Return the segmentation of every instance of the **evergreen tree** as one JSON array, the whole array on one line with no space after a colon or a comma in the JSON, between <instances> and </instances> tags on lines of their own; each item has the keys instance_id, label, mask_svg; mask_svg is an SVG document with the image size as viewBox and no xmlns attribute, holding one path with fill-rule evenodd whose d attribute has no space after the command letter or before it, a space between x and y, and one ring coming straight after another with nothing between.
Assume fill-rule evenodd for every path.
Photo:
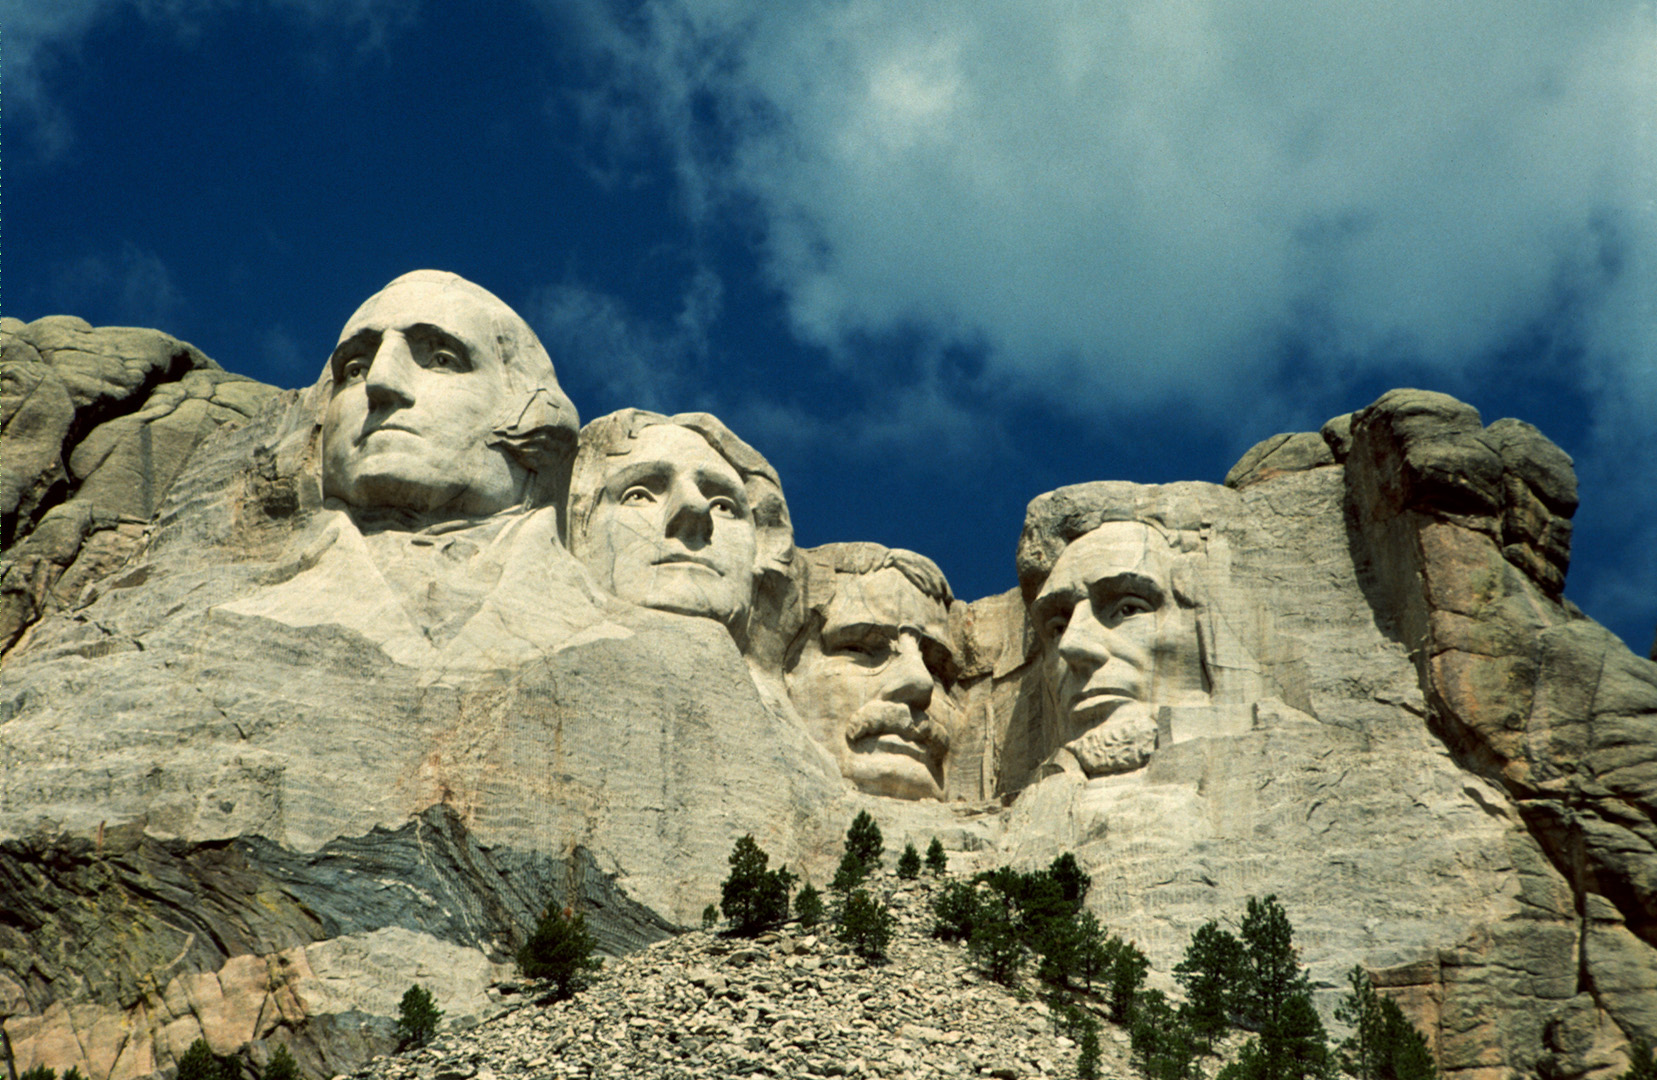
<instances>
[{"instance_id":1,"label":"evergreen tree","mask_svg":"<svg viewBox=\"0 0 1657 1080\"><path fill-rule=\"evenodd\" d=\"M1629 1050L1630 1066L1617 1080L1657 1080L1657 1057L1654 1053L1652 1046L1643 1040L1636 1039Z\"/></svg>"},{"instance_id":2,"label":"evergreen tree","mask_svg":"<svg viewBox=\"0 0 1657 1080\"><path fill-rule=\"evenodd\" d=\"M860 811L849 826L845 841L845 848L848 854L855 854L866 869L871 871L879 866L883 850L883 840L880 830L867 811Z\"/></svg>"},{"instance_id":3,"label":"evergreen tree","mask_svg":"<svg viewBox=\"0 0 1657 1080\"><path fill-rule=\"evenodd\" d=\"M897 866L897 873L900 879L912 880L918 877L921 867L921 858L913 843L907 843L899 859Z\"/></svg>"},{"instance_id":4,"label":"evergreen tree","mask_svg":"<svg viewBox=\"0 0 1657 1080\"><path fill-rule=\"evenodd\" d=\"M1000 907L992 902L981 906L967 941L967 952L992 980L1010 986L1015 983L1026 958L1027 948Z\"/></svg>"},{"instance_id":5,"label":"evergreen tree","mask_svg":"<svg viewBox=\"0 0 1657 1080\"><path fill-rule=\"evenodd\" d=\"M1077 1080L1098 1080L1099 1074L1101 1050L1099 1039L1099 1026L1097 1020L1088 1015L1083 1025L1080 1035L1077 1065Z\"/></svg>"},{"instance_id":6,"label":"evergreen tree","mask_svg":"<svg viewBox=\"0 0 1657 1080\"><path fill-rule=\"evenodd\" d=\"M432 1038L444 1013L436 1007L430 991L415 983L405 993L400 1002L399 1017L396 1027L396 1034L402 1044L416 1047L423 1046Z\"/></svg>"},{"instance_id":7,"label":"evergreen tree","mask_svg":"<svg viewBox=\"0 0 1657 1080\"><path fill-rule=\"evenodd\" d=\"M927 870L937 876L943 876L948 870L948 858L941 842L937 837L933 837L925 854L925 863Z\"/></svg>"},{"instance_id":8,"label":"evergreen tree","mask_svg":"<svg viewBox=\"0 0 1657 1080\"><path fill-rule=\"evenodd\" d=\"M560 909L555 906L549 908L517 956L518 967L526 978L552 982L554 1000L567 998L588 986L590 973L599 969L600 963L591 956L596 944L586 929L584 915L569 908Z\"/></svg>"},{"instance_id":9,"label":"evergreen tree","mask_svg":"<svg viewBox=\"0 0 1657 1080\"><path fill-rule=\"evenodd\" d=\"M1107 998L1111 1020L1120 1025L1130 1025L1134 1016L1137 999L1140 995L1149 967L1148 957L1133 944L1112 936L1106 942L1104 948L1106 959L1105 974L1108 979Z\"/></svg>"},{"instance_id":10,"label":"evergreen tree","mask_svg":"<svg viewBox=\"0 0 1657 1080\"><path fill-rule=\"evenodd\" d=\"M1243 946L1239 940L1211 920L1194 932L1184 958L1174 969L1174 976L1186 992L1187 1000L1182 1013L1198 1040L1202 1053L1211 1053L1214 1040L1225 1033L1235 1012L1234 1001L1242 978Z\"/></svg>"},{"instance_id":11,"label":"evergreen tree","mask_svg":"<svg viewBox=\"0 0 1657 1080\"><path fill-rule=\"evenodd\" d=\"M301 1080L301 1074L297 1063L285 1045L278 1045L260 1075L260 1080Z\"/></svg>"},{"instance_id":12,"label":"evergreen tree","mask_svg":"<svg viewBox=\"0 0 1657 1080\"><path fill-rule=\"evenodd\" d=\"M88 1080L77 1066L71 1066L70 1069L63 1074L62 1080Z\"/></svg>"},{"instance_id":13,"label":"evergreen tree","mask_svg":"<svg viewBox=\"0 0 1657 1080\"><path fill-rule=\"evenodd\" d=\"M868 875L868 867L854 851L846 850L829 885L831 891L847 894L859 887Z\"/></svg>"},{"instance_id":14,"label":"evergreen tree","mask_svg":"<svg viewBox=\"0 0 1657 1080\"><path fill-rule=\"evenodd\" d=\"M220 1057L214 1054L204 1038L197 1038L187 1049L185 1053L178 1061L177 1080L239 1080L240 1066L234 1057Z\"/></svg>"},{"instance_id":15,"label":"evergreen tree","mask_svg":"<svg viewBox=\"0 0 1657 1080\"><path fill-rule=\"evenodd\" d=\"M20 1074L19 1080L56 1080L56 1070L43 1064L34 1066Z\"/></svg>"},{"instance_id":16,"label":"evergreen tree","mask_svg":"<svg viewBox=\"0 0 1657 1080\"><path fill-rule=\"evenodd\" d=\"M881 960L885 958L896 920L889 910L871 896L867 890L857 889L847 897L840 916L837 932L839 939L852 947L853 951L870 960Z\"/></svg>"},{"instance_id":17,"label":"evergreen tree","mask_svg":"<svg viewBox=\"0 0 1657 1080\"><path fill-rule=\"evenodd\" d=\"M932 907L935 918L931 936L944 940L969 940L977 921L980 902L977 889L972 883L961 881L950 881L945 884L941 893L934 899Z\"/></svg>"},{"instance_id":18,"label":"evergreen tree","mask_svg":"<svg viewBox=\"0 0 1657 1080\"><path fill-rule=\"evenodd\" d=\"M769 858L749 833L737 840L729 857L730 875L722 884L721 909L737 934L754 935L766 927L784 921L788 916L790 894L795 877L784 867L772 872L767 869Z\"/></svg>"},{"instance_id":19,"label":"evergreen tree","mask_svg":"<svg viewBox=\"0 0 1657 1080\"><path fill-rule=\"evenodd\" d=\"M702 929L705 931L712 931L717 923L719 916L718 908L715 904L711 903L706 905L702 913L701 919Z\"/></svg>"},{"instance_id":20,"label":"evergreen tree","mask_svg":"<svg viewBox=\"0 0 1657 1080\"><path fill-rule=\"evenodd\" d=\"M1260 902L1250 897L1240 931L1243 948L1242 977L1236 1004L1245 1025L1260 1034L1244 1046L1237 1059L1220 1072L1220 1080L1319 1080L1331 1074L1333 1063L1327 1044L1327 1035L1311 1001L1310 985L1299 964L1292 940L1292 927L1274 895Z\"/></svg>"},{"instance_id":21,"label":"evergreen tree","mask_svg":"<svg viewBox=\"0 0 1657 1080\"><path fill-rule=\"evenodd\" d=\"M1292 939L1292 926L1274 894L1261 901L1250 896L1239 933L1244 947L1240 992L1237 1002L1243 1026L1253 1031L1261 1031L1278 1020L1286 1003L1295 993L1309 992L1309 982L1300 967Z\"/></svg>"},{"instance_id":22,"label":"evergreen tree","mask_svg":"<svg viewBox=\"0 0 1657 1080\"><path fill-rule=\"evenodd\" d=\"M1355 966L1348 974L1350 989L1334 1011L1336 1019L1351 1026L1352 1034L1341 1043L1338 1058L1340 1069L1359 1080L1433 1080L1437 1075L1436 1065L1425 1037L1408 1021L1395 1001L1377 993L1367 972L1360 966Z\"/></svg>"},{"instance_id":23,"label":"evergreen tree","mask_svg":"<svg viewBox=\"0 0 1657 1080\"><path fill-rule=\"evenodd\" d=\"M1148 990L1137 994L1130 1030L1130 1042L1133 1063L1146 1080L1193 1080L1198 1074L1196 1063L1196 1037L1160 991Z\"/></svg>"},{"instance_id":24,"label":"evergreen tree","mask_svg":"<svg viewBox=\"0 0 1657 1080\"><path fill-rule=\"evenodd\" d=\"M819 890L808 882L801 889L795 898L794 905L796 914L802 927L810 928L815 926L823 919L824 907Z\"/></svg>"}]
</instances>

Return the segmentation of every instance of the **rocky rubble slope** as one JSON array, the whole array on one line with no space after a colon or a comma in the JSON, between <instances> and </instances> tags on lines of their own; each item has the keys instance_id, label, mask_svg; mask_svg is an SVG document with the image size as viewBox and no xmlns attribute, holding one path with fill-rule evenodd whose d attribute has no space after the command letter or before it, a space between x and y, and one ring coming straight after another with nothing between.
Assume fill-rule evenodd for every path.
<instances>
[{"instance_id":1,"label":"rocky rubble slope","mask_svg":"<svg viewBox=\"0 0 1657 1080\"><path fill-rule=\"evenodd\" d=\"M656 943L641 952L608 961L592 988L569 1000L548 1005L521 1003L469 1030L446 1032L428 1047L377 1058L351 1075L359 1080L503 1080L507 1078L618 1077L683 1078L751 1075L802 1078L1074 1077L1078 1047L1057 1031L1048 1006L984 979L968 962L964 948L931 939L933 879L905 882L884 874L871 887L886 898L898 922L886 964L868 964L837 941L826 923L808 931L795 924L750 941L697 931ZM1101 1022L1102 1076L1130 1076L1126 1031ZM525 989L511 983L496 988L509 1003Z\"/></svg>"}]
</instances>

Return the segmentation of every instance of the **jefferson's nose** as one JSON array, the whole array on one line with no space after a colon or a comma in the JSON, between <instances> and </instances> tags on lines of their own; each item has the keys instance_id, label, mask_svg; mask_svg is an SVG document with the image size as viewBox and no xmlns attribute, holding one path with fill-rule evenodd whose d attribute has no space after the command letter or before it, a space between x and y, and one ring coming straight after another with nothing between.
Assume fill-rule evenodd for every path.
<instances>
[{"instance_id":1,"label":"jefferson's nose","mask_svg":"<svg viewBox=\"0 0 1657 1080\"><path fill-rule=\"evenodd\" d=\"M911 633L900 634L893 646L895 654L885 672L882 687L882 697L887 700L907 705L913 710L924 711L929 707L934 684L931 673L926 666L919 640Z\"/></svg>"},{"instance_id":2,"label":"jefferson's nose","mask_svg":"<svg viewBox=\"0 0 1657 1080\"><path fill-rule=\"evenodd\" d=\"M365 390L372 405L408 406L414 402L413 374L417 366L405 336L395 331L387 331L370 362L366 378Z\"/></svg>"},{"instance_id":3,"label":"jefferson's nose","mask_svg":"<svg viewBox=\"0 0 1657 1080\"><path fill-rule=\"evenodd\" d=\"M678 539L688 545L702 546L710 542L712 529L712 504L690 477L681 477L672 484L668 492L667 518L665 528L666 535Z\"/></svg>"}]
</instances>

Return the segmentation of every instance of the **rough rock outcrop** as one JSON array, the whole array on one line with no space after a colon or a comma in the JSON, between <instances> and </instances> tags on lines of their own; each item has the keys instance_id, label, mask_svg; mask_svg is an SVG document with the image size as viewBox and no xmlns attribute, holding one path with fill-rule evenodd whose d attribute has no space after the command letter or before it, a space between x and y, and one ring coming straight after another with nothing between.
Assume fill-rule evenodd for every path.
<instances>
[{"instance_id":1,"label":"rough rock outcrop","mask_svg":"<svg viewBox=\"0 0 1657 1080\"><path fill-rule=\"evenodd\" d=\"M397 529L324 497L321 417L368 362L354 352L308 391L279 391L227 375L190 348L150 331L96 331L62 318L4 325L6 512L0 631L0 1016L11 1070L79 1064L94 1080L165 1073L198 1034L224 1054L288 1043L314 1069L344 1070L387 1048L398 996L414 980L430 985L451 1017L488 1017L501 1006L489 993L546 903L577 903L613 954L671 935L716 898L732 841L751 831L774 859L825 882L856 809L871 809L894 847L939 835L961 865L1040 864L1073 849L1095 880L1088 902L1110 928L1140 942L1163 981L1193 929L1271 891L1290 908L1326 1013L1352 964L1363 963L1427 1025L1444 1069L1457 1078L1606 1076L1622 1067L1629 1037L1657 1037L1657 665L1635 656L1562 598L1576 492L1569 459L1527 424L1481 419L1445 396L1400 390L1320 431L1267 439L1219 485L1078 484L1034 499L1016 558L1019 588L890 628L897 644L948 641L953 659L926 679L941 707L906 706L899 729L950 716L940 801L858 793L791 708L778 664L803 615L790 542L778 533L763 620L742 626L736 606L686 613L667 570L631 603L603 589L561 544L563 506L515 505L485 518ZM740 532L744 455L708 423L703 479L731 465L738 484L683 497ZM1087 681L1127 655L1138 673L1107 685ZM402 346L390 321L372 346Z\"/></svg>"}]
</instances>

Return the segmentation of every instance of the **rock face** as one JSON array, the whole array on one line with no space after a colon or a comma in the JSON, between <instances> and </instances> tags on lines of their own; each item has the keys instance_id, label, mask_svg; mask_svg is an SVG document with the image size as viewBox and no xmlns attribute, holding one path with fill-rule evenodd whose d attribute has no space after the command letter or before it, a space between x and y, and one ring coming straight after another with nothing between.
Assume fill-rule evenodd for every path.
<instances>
[{"instance_id":1,"label":"rock face","mask_svg":"<svg viewBox=\"0 0 1657 1080\"><path fill-rule=\"evenodd\" d=\"M398 998L418 980L461 1025L500 1010L490 990L547 904L577 904L612 955L675 935L716 898L732 842L742 834L821 885L852 815L869 808L894 848L940 836L957 870L1042 864L1071 849L1094 878L1088 906L1149 954L1162 984L1194 928L1274 892L1291 915L1325 1013L1357 962L1422 1022L1450 1076L1606 1076L1623 1067L1628 1039L1657 1034L1657 664L1635 656L1563 598L1576 485L1568 458L1534 429L1423 391L1397 391L1317 432L1275 436L1249 452L1222 485L1087 483L1035 498L1016 554L1018 588L965 604L922 557L859 545L795 553L780 478L713 417L616 414L570 440L575 415L538 346L482 291L442 275L404 279L358 311L317 386L284 392L226 374L196 350L154 331L94 330L74 319L3 323L5 551L0 568L0 1015L10 1071L78 1065L93 1079L166 1074L194 1038L260 1060L280 1041L313 1070L344 1071L389 1048ZM487 374L498 361L511 406L450 432L473 462L458 488L419 472L405 452L438 370ZM914 778L850 764L833 739L926 756ZM583 466L575 545L563 496L577 459ZM843 623L890 654L841 653ZM441 318L384 306L387 294L436 306ZM913 660L912 687L881 680Z\"/></svg>"}]
</instances>

